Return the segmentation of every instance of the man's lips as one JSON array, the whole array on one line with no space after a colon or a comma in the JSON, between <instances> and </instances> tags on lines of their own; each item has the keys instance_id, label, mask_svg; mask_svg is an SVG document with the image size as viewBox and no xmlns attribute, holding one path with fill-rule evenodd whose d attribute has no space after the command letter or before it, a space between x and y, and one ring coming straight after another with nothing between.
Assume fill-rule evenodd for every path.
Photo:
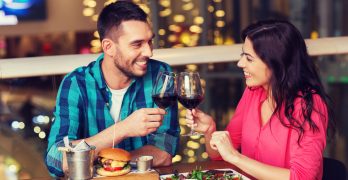
<instances>
[{"instance_id":1,"label":"man's lips","mask_svg":"<svg viewBox=\"0 0 348 180\"><path fill-rule=\"evenodd\" d=\"M147 61L137 61L134 63L143 69L147 68Z\"/></svg>"}]
</instances>

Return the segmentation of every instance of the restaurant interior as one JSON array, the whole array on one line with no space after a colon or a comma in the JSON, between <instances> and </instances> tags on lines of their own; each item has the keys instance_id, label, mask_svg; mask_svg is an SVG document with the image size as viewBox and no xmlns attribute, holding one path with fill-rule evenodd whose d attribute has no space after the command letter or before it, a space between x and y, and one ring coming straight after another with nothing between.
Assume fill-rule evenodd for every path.
<instances>
[{"instance_id":1,"label":"restaurant interior","mask_svg":"<svg viewBox=\"0 0 348 180\"><path fill-rule=\"evenodd\" d=\"M44 158L50 126L54 120L53 111L55 104L55 100L60 83L66 73L32 74L28 73L24 76L14 74L7 77L2 62L22 63L33 58L44 57L41 61L45 65L45 58L53 57L58 58L62 55L88 55L101 53L100 43L96 29L96 20L101 9L107 4L116 0L57 0L15 1L0 0L0 179L31 179L37 177L49 177L48 172L44 163ZM159 52L163 49L181 49L204 46L233 46L241 43L240 32L249 24L258 20L271 18L286 19L293 23L301 32L305 39L314 40L329 37L341 37L348 36L348 10L348 0L323 0L319 1L311 0L306 1L298 0L131 0L140 5L149 16L155 33L154 46ZM200 62L199 58L189 62L172 64L175 72L186 71L199 71L205 91L205 99L199 106L216 119L217 129L223 130L232 116L245 87L242 71L236 66L236 59L208 62ZM334 104L337 127L337 133L333 138L328 140L324 156L333 158L342 162L348 167L348 84L348 49L345 53L325 55L316 54L312 58L318 67L322 81ZM194 136L188 137L180 136L180 147L177 154L173 159L173 163L191 163L199 161L205 161L209 159L204 146L204 136ZM179 121L182 135L190 130L185 124L185 108L179 104ZM28 3L28 10L19 12L9 11L10 4L14 2L21 3ZM62 59L62 64L75 59ZM25 71L25 67L20 70Z\"/></svg>"}]
</instances>

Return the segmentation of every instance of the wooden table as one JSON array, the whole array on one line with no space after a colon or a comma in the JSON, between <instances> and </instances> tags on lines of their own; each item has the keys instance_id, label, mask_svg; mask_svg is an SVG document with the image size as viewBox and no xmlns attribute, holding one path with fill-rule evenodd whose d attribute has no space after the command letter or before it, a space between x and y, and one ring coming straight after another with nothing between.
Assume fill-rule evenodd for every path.
<instances>
[{"instance_id":1,"label":"wooden table","mask_svg":"<svg viewBox=\"0 0 348 180\"><path fill-rule=\"evenodd\" d=\"M245 173L235 166L224 161L203 161L205 162L185 163L177 163L170 166L157 167L153 169L156 171L153 171L145 173L138 173L132 172L128 174L122 176L114 177L106 177L94 178L98 180L100 179L127 180L158 180L160 177L160 175L171 174L173 174L174 170L176 170L180 173L189 172L193 170L198 168L203 170L222 169L230 168L250 178L250 179L254 179L249 175Z\"/></svg>"},{"instance_id":2,"label":"wooden table","mask_svg":"<svg viewBox=\"0 0 348 180\"><path fill-rule=\"evenodd\" d=\"M170 166L158 167L154 168L154 171L143 173L138 173L132 172L128 174L122 176L110 177L97 177L93 179L100 180L108 179L119 180L158 180L160 177L160 175L171 174L173 174L174 170L176 170L180 173L189 172L197 168L201 168L203 170L222 169L229 168L234 170L237 171L245 176L250 178L251 179L256 179L242 171L238 168L233 165L228 163L224 161L203 161L205 162L185 163L177 163ZM43 178L34 178L37 179L52 179L50 178L45 177Z\"/></svg>"}]
</instances>

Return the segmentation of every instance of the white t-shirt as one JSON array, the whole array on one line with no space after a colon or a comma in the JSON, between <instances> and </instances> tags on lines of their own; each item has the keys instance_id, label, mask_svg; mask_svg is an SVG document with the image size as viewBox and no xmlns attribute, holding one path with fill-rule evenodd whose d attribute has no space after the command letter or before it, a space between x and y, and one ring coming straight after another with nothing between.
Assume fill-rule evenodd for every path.
<instances>
[{"instance_id":1,"label":"white t-shirt","mask_svg":"<svg viewBox=\"0 0 348 180\"><path fill-rule=\"evenodd\" d=\"M109 86L110 91L112 94L112 99L111 97L112 103L112 105L110 109L110 113L115 122L116 123L119 119L120 112L123 99L126 92L129 87L128 85L127 87L122 89L117 90L111 89Z\"/></svg>"}]
</instances>

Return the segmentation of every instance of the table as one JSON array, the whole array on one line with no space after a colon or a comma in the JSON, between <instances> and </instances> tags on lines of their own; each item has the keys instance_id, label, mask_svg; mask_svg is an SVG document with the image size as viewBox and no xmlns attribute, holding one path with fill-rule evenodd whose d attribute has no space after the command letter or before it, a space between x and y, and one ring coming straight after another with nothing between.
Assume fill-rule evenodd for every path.
<instances>
[{"instance_id":1,"label":"table","mask_svg":"<svg viewBox=\"0 0 348 180\"><path fill-rule=\"evenodd\" d=\"M124 180L158 180L160 175L168 174L172 174L176 169L179 173L188 172L189 172L197 168L201 168L203 170L219 169L230 168L235 170L251 179L255 179L249 175L242 171L238 168L235 166L224 161L202 161L204 162L186 163L177 163L170 166L157 167L153 169L156 171L153 171L145 173L130 173L126 175L122 176L114 177L106 177L94 178L97 180L103 179Z\"/></svg>"}]
</instances>

